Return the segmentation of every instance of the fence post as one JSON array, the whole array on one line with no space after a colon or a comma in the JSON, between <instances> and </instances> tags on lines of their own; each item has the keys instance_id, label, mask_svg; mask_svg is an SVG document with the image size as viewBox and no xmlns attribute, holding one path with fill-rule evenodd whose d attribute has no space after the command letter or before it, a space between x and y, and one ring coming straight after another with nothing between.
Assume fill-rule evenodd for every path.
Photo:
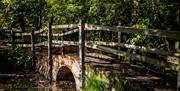
<instances>
[{"instance_id":1,"label":"fence post","mask_svg":"<svg viewBox=\"0 0 180 91\"><path fill-rule=\"evenodd\" d=\"M178 70L177 73L178 71L177 83L177 91L179 91L180 89L180 71L178 66Z\"/></svg>"},{"instance_id":2,"label":"fence post","mask_svg":"<svg viewBox=\"0 0 180 91\"><path fill-rule=\"evenodd\" d=\"M40 43L44 42L43 41L42 39L43 35L43 32L39 34L40 36ZM43 45L40 45L40 51L41 53L43 49ZM39 31L40 31L40 30L39 29Z\"/></svg>"},{"instance_id":3,"label":"fence post","mask_svg":"<svg viewBox=\"0 0 180 91\"><path fill-rule=\"evenodd\" d=\"M79 57L80 61L81 75L81 91L85 85L85 76L84 78L85 74L85 68L84 64L85 54L85 49L84 51L85 47L85 39L84 26L82 23L82 21L80 18L78 26L79 28Z\"/></svg>"},{"instance_id":4,"label":"fence post","mask_svg":"<svg viewBox=\"0 0 180 91\"><path fill-rule=\"evenodd\" d=\"M11 41L12 43L11 44L13 51L15 47L15 33L13 29L12 28L11 34L12 32Z\"/></svg>"},{"instance_id":5,"label":"fence post","mask_svg":"<svg viewBox=\"0 0 180 91\"><path fill-rule=\"evenodd\" d=\"M31 45L32 59L31 70L34 71L35 71L36 67L34 66L36 66L34 58L35 58L35 52L34 39L35 39L34 36L35 38L34 33L34 29L32 29L31 34Z\"/></svg>"},{"instance_id":6,"label":"fence post","mask_svg":"<svg viewBox=\"0 0 180 91\"><path fill-rule=\"evenodd\" d=\"M177 77L177 91L179 91L180 89L180 67L179 69L180 65L179 63L177 71L178 74ZM179 41L176 45L175 43L178 53L180 53L180 46ZM180 62L180 57L179 60Z\"/></svg>"},{"instance_id":7,"label":"fence post","mask_svg":"<svg viewBox=\"0 0 180 91\"><path fill-rule=\"evenodd\" d=\"M122 51L121 50L120 43L121 45L121 32L118 32L118 52ZM122 56L118 55L118 59L121 59L121 57ZM120 22L118 26L122 26L121 25ZM116 28L119 29L118 27Z\"/></svg>"},{"instance_id":8,"label":"fence post","mask_svg":"<svg viewBox=\"0 0 180 91\"><path fill-rule=\"evenodd\" d=\"M177 91L179 91L180 89L180 64L178 65L177 74ZM180 52L179 51L179 53L180 53ZM180 59L180 58L179 57L179 59Z\"/></svg>"},{"instance_id":9,"label":"fence post","mask_svg":"<svg viewBox=\"0 0 180 91\"><path fill-rule=\"evenodd\" d=\"M52 53L51 55L52 51L52 35L51 37L52 30L51 25L52 27L52 17L48 23L48 60L50 67L49 74L50 72L50 81L53 81L52 76L53 78L52 73L53 64L52 59Z\"/></svg>"},{"instance_id":10,"label":"fence post","mask_svg":"<svg viewBox=\"0 0 180 91\"><path fill-rule=\"evenodd\" d=\"M61 36L62 45L61 52L62 50L62 54L63 56L65 52L64 41L64 36ZM63 35L64 34L64 30L62 30Z\"/></svg>"}]
</instances>

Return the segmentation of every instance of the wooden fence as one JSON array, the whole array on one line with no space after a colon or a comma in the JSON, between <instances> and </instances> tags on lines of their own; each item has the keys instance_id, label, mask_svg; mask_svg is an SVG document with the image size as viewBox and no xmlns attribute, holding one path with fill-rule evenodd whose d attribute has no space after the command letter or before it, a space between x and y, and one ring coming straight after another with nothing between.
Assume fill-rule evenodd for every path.
<instances>
[{"instance_id":1,"label":"wooden fence","mask_svg":"<svg viewBox=\"0 0 180 91\"><path fill-rule=\"evenodd\" d=\"M132 34L137 34L151 36L155 36L160 38L165 37L163 38L168 38L176 40L178 44L180 40L180 32L176 31L171 31L155 29L148 29L138 28L119 26L101 26L89 24L82 24L81 22L78 24L56 25L52 25L52 23L49 23L48 27L45 28L40 30L41 31L37 31L30 33L16 33L15 36L31 36L31 45L25 44L28 47L32 46L31 47L34 54L34 46L40 46L45 45L43 46L48 46L49 52L48 51L48 56L50 63L52 63L51 56L51 50L52 46L57 47L61 47L69 45L72 45L79 46L80 65L82 69L82 81L84 78L84 65L85 55L84 51L86 47L98 50L116 55L121 56L129 57L131 59L140 61L159 67L165 67L167 71L168 70L172 70L177 71L178 75L177 80L177 89L180 88L180 65L179 67L180 52L178 51L163 51L156 48L150 48L143 46L134 45L123 43L121 43L121 33ZM85 31L106 31L117 32L118 34L118 42L114 42L96 41L86 41L85 38ZM149 53L166 56L168 60L168 58L173 58L179 61L176 63L169 63L169 62L154 58L145 56L143 55L131 53L126 51L122 51L121 48L123 48L137 50ZM64 41L63 38L64 36L78 32L79 32L79 42L75 41ZM39 41L41 42L35 44L34 41L36 39L32 38L37 35L41 37L39 38L48 36L48 41ZM53 29L70 29L70 31L68 31L61 33L52 34ZM52 40L53 35L55 37L62 37L61 40ZM104 47L106 46L118 46L118 49L114 49L109 47ZM179 49L180 48L176 49L179 50Z\"/></svg>"}]
</instances>

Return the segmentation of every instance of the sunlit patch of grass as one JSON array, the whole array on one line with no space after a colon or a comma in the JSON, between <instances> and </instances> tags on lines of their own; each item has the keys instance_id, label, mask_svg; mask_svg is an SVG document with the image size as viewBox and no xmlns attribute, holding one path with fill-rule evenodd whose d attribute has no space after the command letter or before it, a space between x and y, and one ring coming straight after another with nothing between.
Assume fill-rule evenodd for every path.
<instances>
[{"instance_id":1,"label":"sunlit patch of grass","mask_svg":"<svg viewBox=\"0 0 180 91\"><path fill-rule=\"evenodd\" d=\"M92 74L87 80L86 85L84 89L84 91L108 91L106 88L106 78L105 77L101 77L98 75Z\"/></svg>"}]
</instances>

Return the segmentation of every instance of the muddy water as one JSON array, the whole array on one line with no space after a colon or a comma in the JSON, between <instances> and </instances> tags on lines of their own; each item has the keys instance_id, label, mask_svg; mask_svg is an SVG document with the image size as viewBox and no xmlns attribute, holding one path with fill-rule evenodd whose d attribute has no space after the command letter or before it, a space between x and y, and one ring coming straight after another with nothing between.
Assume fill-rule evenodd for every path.
<instances>
[{"instance_id":1,"label":"muddy water","mask_svg":"<svg viewBox=\"0 0 180 91\"><path fill-rule=\"evenodd\" d=\"M8 78L4 77L2 78L1 76L0 81L0 91L75 91L75 83L70 81L60 81L52 83L51 83L47 81L42 81L42 80L40 81L36 79L37 80L35 80L28 78Z\"/></svg>"}]
</instances>

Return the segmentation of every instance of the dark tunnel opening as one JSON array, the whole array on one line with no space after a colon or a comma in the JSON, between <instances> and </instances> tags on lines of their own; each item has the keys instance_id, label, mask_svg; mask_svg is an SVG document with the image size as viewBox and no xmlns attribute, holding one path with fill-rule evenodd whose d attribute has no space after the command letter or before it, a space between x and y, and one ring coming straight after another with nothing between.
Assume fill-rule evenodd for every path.
<instances>
[{"instance_id":1,"label":"dark tunnel opening","mask_svg":"<svg viewBox=\"0 0 180 91\"><path fill-rule=\"evenodd\" d=\"M75 80L73 74L69 68L65 66L64 66L60 68L57 76L57 81L68 81L75 82Z\"/></svg>"},{"instance_id":2,"label":"dark tunnel opening","mask_svg":"<svg viewBox=\"0 0 180 91\"><path fill-rule=\"evenodd\" d=\"M68 89L72 89L69 91L75 91L76 87L75 80L73 74L69 68L65 66L64 66L60 68L57 75L56 83L56 87L59 88L63 89L63 91L65 90L66 91Z\"/></svg>"}]
</instances>

